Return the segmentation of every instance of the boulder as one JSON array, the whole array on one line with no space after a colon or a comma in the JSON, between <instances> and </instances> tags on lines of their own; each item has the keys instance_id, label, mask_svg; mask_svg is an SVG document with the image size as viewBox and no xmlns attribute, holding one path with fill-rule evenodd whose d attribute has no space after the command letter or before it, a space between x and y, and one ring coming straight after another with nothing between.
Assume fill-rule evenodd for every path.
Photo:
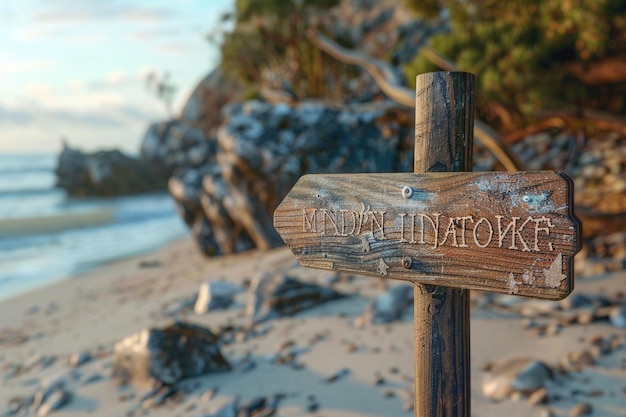
<instances>
[{"instance_id":1,"label":"boulder","mask_svg":"<svg viewBox=\"0 0 626 417\"><path fill-rule=\"evenodd\" d=\"M150 161L162 165L164 170L171 173L168 188L177 203L181 215L192 231L203 253L210 256L244 251L252 248L267 249L283 244L272 224L272 216L275 209L300 176L310 173L410 171L412 166L412 127L404 122L410 112L389 102L354 105L341 109L319 102L307 101L292 107L284 103L272 104L259 101L251 101L239 104L233 104L222 109L223 123L205 135L198 130L179 120L155 124L148 129L142 145L142 155ZM384 133L378 125L385 126Z\"/></svg>"},{"instance_id":2,"label":"boulder","mask_svg":"<svg viewBox=\"0 0 626 417\"><path fill-rule=\"evenodd\" d=\"M333 289L309 283L305 283L293 278L280 274L271 275L263 273L254 277L250 286L248 302L246 310L246 314L255 324L272 318L291 315L301 311L318 305L325 302L346 297Z\"/></svg>"},{"instance_id":3,"label":"boulder","mask_svg":"<svg viewBox=\"0 0 626 417\"><path fill-rule=\"evenodd\" d=\"M145 329L116 343L114 349L113 378L124 384L130 383L140 386L153 386L155 382L171 385L183 379L213 372L217 372L230 370L230 365L222 355L217 344L218 337L209 330L200 326L181 322L177 322L163 329L155 328Z\"/></svg>"},{"instance_id":4,"label":"boulder","mask_svg":"<svg viewBox=\"0 0 626 417\"><path fill-rule=\"evenodd\" d=\"M116 150L108 151L101 151L89 154L69 147L65 142L55 171L57 178L57 186L65 190L71 196L83 197L88 196L96 196L107 197L129 195L165 190L167 175L159 167L144 159L130 157Z\"/></svg>"}]
</instances>

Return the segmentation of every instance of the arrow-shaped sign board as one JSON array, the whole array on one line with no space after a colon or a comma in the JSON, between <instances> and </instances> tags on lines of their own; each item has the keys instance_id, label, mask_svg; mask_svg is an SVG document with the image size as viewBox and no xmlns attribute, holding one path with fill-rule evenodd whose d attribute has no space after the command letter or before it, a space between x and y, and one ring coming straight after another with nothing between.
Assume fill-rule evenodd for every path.
<instances>
[{"instance_id":1,"label":"arrow-shaped sign board","mask_svg":"<svg viewBox=\"0 0 626 417\"><path fill-rule=\"evenodd\" d=\"M316 268L351 272L416 282L550 299L565 298L573 290L573 257L581 248L581 224L573 213L573 184L564 173L548 172L489 173L468 173L307 175L301 178L274 213L274 226L288 246L303 265Z\"/></svg>"}]
</instances>

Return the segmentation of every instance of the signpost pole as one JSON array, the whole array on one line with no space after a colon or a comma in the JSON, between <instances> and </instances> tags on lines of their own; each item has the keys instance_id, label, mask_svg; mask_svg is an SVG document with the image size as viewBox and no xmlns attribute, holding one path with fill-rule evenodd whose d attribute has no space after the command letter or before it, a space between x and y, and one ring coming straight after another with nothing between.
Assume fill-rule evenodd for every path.
<instances>
[{"instance_id":1,"label":"signpost pole","mask_svg":"<svg viewBox=\"0 0 626 417\"><path fill-rule=\"evenodd\" d=\"M415 385L415 417L470 417L470 343L469 290L415 283L414 288ZM416 81L416 105L414 173L440 172L463 172L472 170L472 159L474 96L473 74L458 72L437 72L418 75Z\"/></svg>"}]
</instances>

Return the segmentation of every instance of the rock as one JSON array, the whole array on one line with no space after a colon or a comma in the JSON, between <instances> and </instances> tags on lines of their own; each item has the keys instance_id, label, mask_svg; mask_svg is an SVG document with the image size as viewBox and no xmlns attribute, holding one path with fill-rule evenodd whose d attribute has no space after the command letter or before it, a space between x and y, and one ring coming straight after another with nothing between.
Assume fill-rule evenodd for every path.
<instances>
[{"instance_id":1,"label":"rock","mask_svg":"<svg viewBox=\"0 0 626 417\"><path fill-rule=\"evenodd\" d=\"M91 354L88 352L82 351L80 352L73 353L69 356L68 360L68 364L73 367L78 367L90 361L92 358Z\"/></svg>"},{"instance_id":2,"label":"rock","mask_svg":"<svg viewBox=\"0 0 626 417\"><path fill-rule=\"evenodd\" d=\"M345 377L349 375L351 371L349 369L345 368L344 368L327 377L325 380L326 383L332 383L344 378Z\"/></svg>"},{"instance_id":3,"label":"rock","mask_svg":"<svg viewBox=\"0 0 626 417\"><path fill-rule=\"evenodd\" d=\"M63 389L59 388L52 392L45 400L37 410L37 416L42 417L47 416L51 412L59 409L69 402L71 398L71 394Z\"/></svg>"},{"instance_id":4,"label":"rock","mask_svg":"<svg viewBox=\"0 0 626 417\"><path fill-rule=\"evenodd\" d=\"M592 300L587 295L579 293L572 293L568 297L564 299L559 302L560 305L563 310L575 309L579 308L588 307L592 305Z\"/></svg>"},{"instance_id":5,"label":"rock","mask_svg":"<svg viewBox=\"0 0 626 417\"><path fill-rule=\"evenodd\" d=\"M313 307L322 303L344 297L344 295L330 288L320 286L315 284L305 283L279 273L272 275L262 273L253 278L249 292L246 314L255 324L271 318L291 315L300 311Z\"/></svg>"},{"instance_id":6,"label":"rock","mask_svg":"<svg viewBox=\"0 0 626 417\"><path fill-rule=\"evenodd\" d=\"M5 415L9 416L16 415L30 405L33 399L21 397L13 397L9 400L9 404Z\"/></svg>"},{"instance_id":7,"label":"rock","mask_svg":"<svg viewBox=\"0 0 626 417\"><path fill-rule=\"evenodd\" d=\"M373 324L388 323L400 319L404 314L407 309L413 306L413 287L409 285L399 284L391 287L381 294L378 295L366 308L363 314L355 320L355 326L361 327L367 324Z\"/></svg>"},{"instance_id":8,"label":"rock","mask_svg":"<svg viewBox=\"0 0 626 417\"><path fill-rule=\"evenodd\" d=\"M141 402L141 408L146 409L159 406L163 404L179 392L177 388L169 385L165 385L156 388L152 390L147 394L142 397Z\"/></svg>"},{"instance_id":9,"label":"rock","mask_svg":"<svg viewBox=\"0 0 626 417\"><path fill-rule=\"evenodd\" d=\"M225 282L206 282L201 285L194 308L194 312L197 314L205 314L209 311L228 308L234 301L234 296L238 293L242 291L241 287L231 283Z\"/></svg>"},{"instance_id":10,"label":"rock","mask_svg":"<svg viewBox=\"0 0 626 417\"><path fill-rule=\"evenodd\" d=\"M548 393L546 389L544 388L540 388L532 393L528 398L528 403L534 406L547 403L548 399Z\"/></svg>"},{"instance_id":11,"label":"rock","mask_svg":"<svg viewBox=\"0 0 626 417\"><path fill-rule=\"evenodd\" d=\"M145 329L115 344L112 376L122 384L132 383L141 386L150 386L155 380L165 384L173 384L183 379L208 373L230 370L230 365L222 355L217 344L218 337L209 330L200 326L176 321L174 324L161 329L155 328Z\"/></svg>"},{"instance_id":12,"label":"rock","mask_svg":"<svg viewBox=\"0 0 626 417\"><path fill-rule=\"evenodd\" d=\"M69 384L70 380L66 374L56 374L48 377L41 382L39 390L35 394L33 398L33 409L39 409L44 403L48 402L49 398L56 392L60 391L64 391Z\"/></svg>"},{"instance_id":13,"label":"rock","mask_svg":"<svg viewBox=\"0 0 626 417\"><path fill-rule=\"evenodd\" d=\"M611 311L609 315L609 319L611 324L616 327L626 329L626 304L620 306L614 307Z\"/></svg>"},{"instance_id":14,"label":"rock","mask_svg":"<svg viewBox=\"0 0 626 417\"><path fill-rule=\"evenodd\" d=\"M239 398L237 397L232 401L228 402L214 413L206 414L199 415L194 417L238 417L239 403Z\"/></svg>"},{"instance_id":15,"label":"rock","mask_svg":"<svg viewBox=\"0 0 626 417\"><path fill-rule=\"evenodd\" d=\"M561 361L561 366L567 370L578 371L585 367L594 365L595 361L594 357L590 351L584 350L578 351L570 352L563 357Z\"/></svg>"},{"instance_id":16,"label":"rock","mask_svg":"<svg viewBox=\"0 0 626 417\"><path fill-rule=\"evenodd\" d=\"M542 362L528 358L513 358L493 365L483 378L482 387L483 394L488 398L495 400L502 400L517 392L527 395L544 387L546 382L551 378L551 371L549 367Z\"/></svg>"},{"instance_id":17,"label":"rock","mask_svg":"<svg viewBox=\"0 0 626 417\"><path fill-rule=\"evenodd\" d=\"M99 196L106 197L136 194L164 190L167 180L167 175L145 159L129 157L118 151L101 151L89 154L71 148L64 142L55 173L57 177L57 186L67 191L68 195L81 197L90 196Z\"/></svg>"},{"instance_id":18,"label":"rock","mask_svg":"<svg viewBox=\"0 0 626 417\"><path fill-rule=\"evenodd\" d=\"M587 403L581 403L574 405L570 410L570 411L568 415L571 417L575 417L591 415L593 410L591 405Z\"/></svg>"},{"instance_id":19,"label":"rock","mask_svg":"<svg viewBox=\"0 0 626 417\"><path fill-rule=\"evenodd\" d=\"M155 124L150 127L143 140L142 153L143 157L170 173L168 189L180 207L181 216L192 229L202 251L211 256L242 251L252 248L266 249L283 244L272 225L272 215L278 204L302 174L328 172L382 172L405 171L410 168L413 149L405 139L412 129L411 123L398 124L384 140L380 140L382 131L379 125L392 126L396 119L408 120L409 112L389 102L372 104L364 104L338 109L319 102L303 102L292 107L284 103L272 104L256 101L224 106L219 116L204 118L213 120L210 128L201 132L179 120Z\"/></svg>"}]
</instances>

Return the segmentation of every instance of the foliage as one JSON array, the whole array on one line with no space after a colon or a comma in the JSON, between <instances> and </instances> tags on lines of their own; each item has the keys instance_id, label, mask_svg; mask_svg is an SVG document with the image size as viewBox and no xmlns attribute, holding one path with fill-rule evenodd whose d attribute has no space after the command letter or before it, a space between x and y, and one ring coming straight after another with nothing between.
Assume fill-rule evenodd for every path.
<instances>
[{"instance_id":1,"label":"foliage","mask_svg":"<svg viewBox=\"0 0 626 417\"><path fill-rule=\"evenodd\" d=\"M606 96L607 89L593 84L606 84L601 81L591 82L579 73L600 66L613 59L626 60L626 2L619 0L516 0L509 1L482 0L404 0L413 10L426 17L432 17L438 14L448 15L451 31L431 37L430 45L436 50L456 62L460 69L475 73L478 95L483 106L482 111L489 113L504 127L518 125L542 110L560 108L567 104L590 106L614 112L624 112L623 96L626 89L622 79L612 95ZM414 74L438 70L425 56L418 55L404 69L409 81Z\"/></svg>"},{"instance_id":2,"label":"foliage","mask_svg":"<svg viewBox=\"0 0 626 417\"><path fill-rule=\"evenodd\" d=\"M306 31L317 22L316 15L339 4L339 0L237 0L235 13L224 18L234 20L234 29L223 34L220 47L222 55L221 67L228 73L235 75L238 80L252 89L266 86L283 91L295 98L310 97L340 97L341 91L337 78L347 71L346 67L334 61L312 45L306 37Z\"/></svg>"},{"instance_id":3,"label":"foliage","mask_svg":"<svg viewBox=\"0 0 626 417\"><path fill-rule=\"evenodd\" d=\"M160 76L155 71L151 71L145 76L146 87L155 94L158 99L163 102L166 111L169 117L173 115L173 109L172 109L174 94L177 88L171 81L169 71Z\"/></svg>"}]
</instances>

